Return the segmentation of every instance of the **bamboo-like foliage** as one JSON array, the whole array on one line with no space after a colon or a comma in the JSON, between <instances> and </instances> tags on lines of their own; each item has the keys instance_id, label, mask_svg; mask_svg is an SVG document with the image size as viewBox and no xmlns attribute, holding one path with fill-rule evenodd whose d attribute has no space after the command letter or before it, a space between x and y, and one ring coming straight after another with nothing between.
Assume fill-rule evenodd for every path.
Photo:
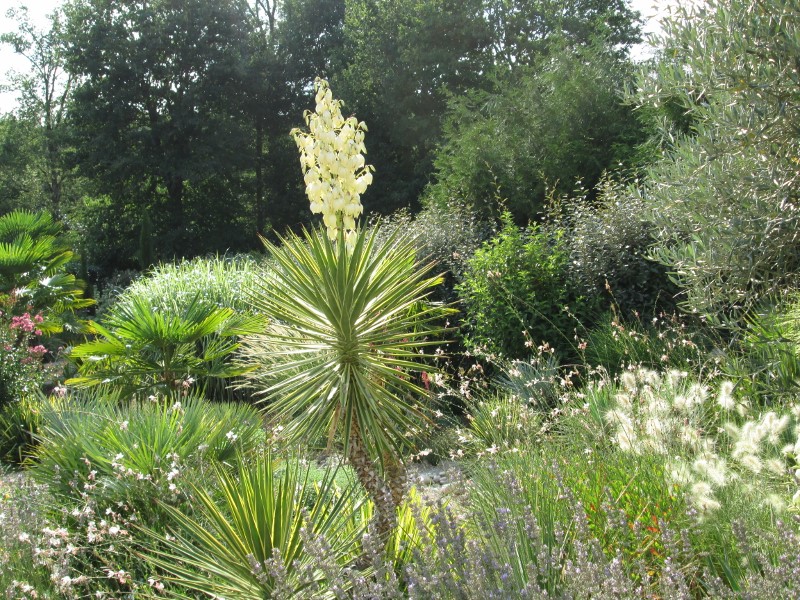
<instances>
[{"instance_id":1,"label":"bamboo-like foliage","mask_svg":"<svg viewBox=\"0 0 800 600\"><path fill-rule=\"evenodd\" d=\"M310 483L307 470L294 459L280 460L267 453L250 462L240 461L238 469L234 474L217 468L218 487L213 494L197 487L193 492L197 516L190 516L171 506L164 505L174 525L173 536L163 543L163 535L152 531L146 553L151 562L172 575L174 581L189 589L206 593L212 597L244 599L325 597L322 572L314 566L312 556L304 550L304 536L326 539L331 558L344 565L356 555L359 539L363 533L363 526L354 516L361 513L359 497L354 486L339 491L335 485L335 470L329 469L314 489ZM316 497L309 507L306 502L313 491Z\"/></svg>"}]
</instances>

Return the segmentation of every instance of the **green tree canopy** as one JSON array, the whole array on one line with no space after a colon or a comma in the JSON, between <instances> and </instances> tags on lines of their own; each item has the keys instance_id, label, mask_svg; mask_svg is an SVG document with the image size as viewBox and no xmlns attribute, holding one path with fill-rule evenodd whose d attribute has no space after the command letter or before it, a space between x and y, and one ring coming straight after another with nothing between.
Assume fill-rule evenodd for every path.
<instances>
[{"instance_id":1,"label":"green tree canopy","mask_svg":"<svg viewBox=\"0 0 800 600\"><path fill-rule=\"evenodd\" d=\"M530 79L530 73L551 69L542 57L552 56L557 63L561 52L584 52L579 60L595 60L582 49L602 45L619 60L625 56L627 47L638 39L638 16L621 0L571 0L567 2L518 0L402 0L390 3L377 0L347 0L344 31L347 67L333 78L349 108L366 121L372 129L370 159L380 176L370 194L384 211L415 204L431 176L438 145L454 131L442 130L450 99L469 95L475 101L475 93L511 94L519 76ZM596 121L618 117L589 107L589 112L600 112ZM465 117L472 122L471 117L459 111L450 122ZM607 68L609 61L600 58L598 69ZM510 123L521 117L512 113L505 116ZM469 111L482 110L480 99ZM470 167L481 169L484 162L479 160ZM516 105L527 113L537 109ZM578 127L591 117L584 117L577 123ZM569 132L577 128L571 123L567 123ZM615 65L610 76L619 73ZM566 121L557 114L559 123Z\"/></svg>"},{"instance_id":2,"label":"green tree canopy","mask_svg":"<svg viewBox=\"0 0 800 600\"><path fill-rule=\"evenodd\" d=\"M559 46L552 43L554 37L572 48L595 44L599 40L603 40L619 54L625 54L630 45L640 41L639 14L631 9L626 0L484 0L484 14L490 30L492 42L490 48L493 66L501 73L534 64L542 54L552 54Z\"/></svg>"},{"instance_id":3,"label":"green tree canopy","mask_svg":"<svg viewBox=\"0 0 800 600\"><path fill-rule=\"evenodd\" d=\"M445 127L445 140L435 158L436 178L426 191L426 202L444 206L453 201L468 206L483 216L498 217L501 208L498 196L520 224L524 224L541 212L547 192L570 193L580 186L590 190L598 183L604 170L613 169L630 162L635 146L643 141L642 129L631 107L624 104L621 96L626 84L634 80L632 66L602 45L582 48L563 46L560 52L541 56L530 66L520 70L515 79L498 86L497 92L474 92L452 101Z\"/></svg>"},{"instance_id":4,"label":"green tree canopy","mask_svg":"<svg viewBox=\"0 0 800 600\"><path fill-rule=\"evenodd\" d=\"M248 36L248 22L240 4L231 0L221 2L158 0L131 3L118 0L77 0L68 7L67 54L70 71L80 78L71 115L75 133L77 163L85 174L95 179L101 192L109 195L117 204L128 203L150 208L161 244L161 256L192 254L192 233L208 233L195 226L198 218L210 222L203 212L213 207L208 203L196 206L200 199L216 192L215 206L224 205L224 210L215 214L218 227L229 226L231 217L239 213L233 203L236 193L229 188L243 158L248 141L239 116ZM202 188L207 194L191 194L193 190Z\"/></svg>"},{"instance_id":5,"label":"green tree canopy","mask_svg":"<svg viewBox=\"0 0 800 600\"><path fill-rule=\"evenodd\" d=\"M336 89L340 90L348 111L357 113L371 127L370 161L381 175L369 193L370 203L384 213L415 203L431 172L431 156L438 141L449 94L460 93L477 86L486 72L484 58L490 35L482 14L483 0L401 0L397 2L384 2L373 0L347 0L344 30L347 66L333 78Z\"/></svg>"},{"instance_id":6,"label":"green tree canopy","mask_svg":"<svg viewBox=\"0 0 800 600\"><path fill-rule=\"evenodd\" d=\"M49 211L57 217L61 216L64 210L62 206L65 184L72 174L65 161L65 134L68 103L75 76L66 69L63 14L59 9L49 16L49 29L40 30L31 21L25 6L7 13L17 21L17 31L0 35L0 42L7 44L28 61L30 69L27 73L15 73L12 77L12 87L18 91L20 104L17 111L20 120L28 123L25 145L29 147L25 155L26 168L22 169L16 166L19 171L31 170L34 180L40 184L26 190L27 203ZM12 133L11 129L6 129L6 133Z\"/></svg>"}]
</instances>

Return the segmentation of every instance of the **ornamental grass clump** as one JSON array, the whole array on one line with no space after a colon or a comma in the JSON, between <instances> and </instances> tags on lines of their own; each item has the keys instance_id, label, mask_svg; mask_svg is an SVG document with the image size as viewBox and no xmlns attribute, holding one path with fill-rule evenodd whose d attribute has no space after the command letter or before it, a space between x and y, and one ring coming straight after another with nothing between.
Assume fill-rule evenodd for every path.
<instances>
[{"instance_id":1,"label":"ornamental grass clump","mask_svg":"<svg viewBox=\"0 0 800 600\"><path fill-rule=\"evenodd\" d=\"M341 115L341 103L333 98L326 81L316 80L316 111L305 113L310 132L295 131L312 212L323 216L323 228L307 230L301 235L287 234L280 246L264 241L272 260L270 271L261 272L250 299L255 309L271 320L264 332L244 338L243 351L249 384L268 400L270 418L280 429L281 438L288 442L327 440L328 447L337 442L375 505L376 527L382 540L387 540L404 493L404 456L428 421L419 399L428 395L418 382L422 373L435 370L424 364L424 348L439 344L442 318L449 310L430 301L431 290L441 282L441 277L430 276L431 266L417 262L413 239L399 231L387 237L377 235L380 228L362 229L355 220L363 211L359 198L371 181L371 167L364 164L364 124Z\"/></svg>"},{"instance_id":2,"label":"ornamental grass clump","mask_svg":"<svg viewBox=\"0 0 800 600\"><path fill-rule=\"evenodd\" d=\"M731 381L721 382L715 394L709 386L692 381L685 372L672 371L663 375L643 368L622 374L609 403L599 411L610 440L620 451L637 455L662 456L668 481L684 490L691 504L703 515L721 509L726 497L730 501L741 495L748 497L756 505L780 512L786 508L800 505L799 476L796 469L800 446L796 423L800 409L755 412L746 398L738 398Z\"/></svg>"}]
</instances>

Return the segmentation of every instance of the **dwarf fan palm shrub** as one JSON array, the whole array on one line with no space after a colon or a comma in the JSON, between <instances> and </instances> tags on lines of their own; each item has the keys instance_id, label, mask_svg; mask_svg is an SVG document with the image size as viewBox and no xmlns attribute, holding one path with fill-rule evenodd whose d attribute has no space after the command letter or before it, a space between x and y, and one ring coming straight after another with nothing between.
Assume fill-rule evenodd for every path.
<instances>
[{"instance_id":1,"label":"dwarf fan palm shrub","mask_svg":"<svg viewBox=\"0 0 800 600\"><path fill-rule=\"evenodd\" d=\"M58 399L52 398L41 407L40 443L35 452L35 468L31 471L37 479L68 496L79 498L87 483L101 484L94 496L104 496L110 502L126 499L134 509L151 510L153 496L184 498L182 469L186 466L236 462L238 451L253 451L262 440L260 416L254 408L243 404L211 403L197 396L173 395L140 402L122 403L118 396L105 396L94 391Z\"/></svg>"},{"instance_id":2,"label":"dwarf fan palm shrub","mask_svg":"<svg viewBox=\"0 0 800 600\"><path fill-rule=\"evenodd\" d=\"M164 505L175 506L191 514L196 505L193 490L215 480L215 467L233 470L241 457L252 456L263 441L260 415L253 407L243 404L211 403L196 396L178 394L140 402L124 402L118 397L107 397L96 388L89 392L71 393L62 399L52 398L42 405L39 439L30 473L37 482L47 486L54 499L45 511L49 519L46 539L38 543L43 550L35 561L48 567L54 582L76 595L107 591L147 598L148 579L158 574L136 552L144 537L139 528L148 527L164 532L171 519Z\"/></svg>"},{"instance_id":3,"label":"dwarf fan palm shrub","mask_svg":"<svg viewBox=\"0 0 800 600\"><path fill-rule=\"evenodd\" d=\"M50 317L39 327L44 331L59 331L64 325L64 317L77 310L92 305L93 300L82 298L84 283L66 271L67 264L73 259L73 254L63 240L61 226L46 212L35 213L19 210L0 216L0 293L11 295L16 305L15 312L19 313L26 309L48 309L46 316Z\"/></svg>"},{"instance_id":4,"label":"dwarf fan palm shrub","mask_svg":"<svg viewBox=\"0 0 800 600\"><path fill-rule=\"evenodd\" d=\"M108 385L128 393L140 393L147 394L188 388L193 381L232 377L243 373L241 366L234 365L228 358L238 348L238 336L256 331L261 322L257 317L237 315L231 308L212 307L202 303L197 297L182 306L174 305L171 310L155 307L144 297L133 297L130 301L118 304L103 325L93 322L89 325L98 338L73 348L71 356L79 361L79 376L67 382L80 387Z\"/></svg>"}]
</instances>

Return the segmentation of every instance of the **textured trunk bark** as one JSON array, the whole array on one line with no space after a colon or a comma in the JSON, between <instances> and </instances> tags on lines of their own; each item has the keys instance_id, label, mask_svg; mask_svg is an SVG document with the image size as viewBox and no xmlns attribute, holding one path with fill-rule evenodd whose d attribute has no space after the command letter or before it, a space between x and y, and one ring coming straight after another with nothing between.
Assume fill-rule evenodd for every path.
<instances>
[{"instance_id":1,"label":"textured trunk bark","mask_svg":"<svg viewBox=\"0 0 800 600\"><path fill-rule=\"evenodd\" d=\"M402 464L396 461L387 462L386 479L381 476L378 469L365 450L362 442L360 429L358 423L354 420L350 430L348 460L354 469L361 483L374 503L375 511L374 519L377 534L384 543L388 540L396 524L397 518L397 509L404 496L405 470Z\"/></svg>"}]
</instances>

